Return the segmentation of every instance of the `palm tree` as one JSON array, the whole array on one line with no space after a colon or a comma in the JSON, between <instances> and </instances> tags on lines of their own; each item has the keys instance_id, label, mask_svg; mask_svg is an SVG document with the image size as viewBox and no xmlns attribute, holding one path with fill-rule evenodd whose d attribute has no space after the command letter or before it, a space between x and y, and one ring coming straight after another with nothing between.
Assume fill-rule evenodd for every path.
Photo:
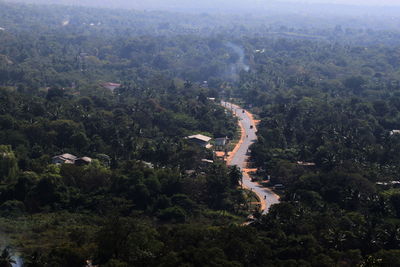
<instances>
[{"instance_id":1,"label":"palm tree","mask_svg":"<svg viewBox=\"0 0 400 267\"><path fill-rule=\"evenodd\" d=\"M16 262L12 257L10 253L8 248L4 248L0 256L0 267L12 267L12 264L15 264Z\"/></svg>"}]
</instances>

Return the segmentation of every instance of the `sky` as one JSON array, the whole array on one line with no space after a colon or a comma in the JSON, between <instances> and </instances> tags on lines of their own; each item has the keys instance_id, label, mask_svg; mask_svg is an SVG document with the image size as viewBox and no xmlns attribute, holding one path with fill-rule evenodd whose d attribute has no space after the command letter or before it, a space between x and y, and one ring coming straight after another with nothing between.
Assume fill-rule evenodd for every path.
<instances>
[{"instance_id":1,"label":"sky","mask_svg":"<svg viewBox=\"0 0 400 267\"><path fill-rule=\"evenodd\" d=\"M400 0L241 0L240 3L244 6L247 4L255 3L255 2L260 4L267 3L286 3L290 2L297 3L323 3L334 4L357 5L365 5L372 6L370 5L387 6L400 6ZM85 0L81 1L77 0L47 0L49 1L41 0L24 0L27 2L41 2L39 3L48 2L52 3L63 2L77 3L82 2L91 2L94 6L97 0ZM109 3L118 2L133 3L138 4L148 2L148 0L102 0L98 2ZM169 2L174 2L177 0L150 0L152 2L161 3L164 5L168 5ZM229 3L229 1L223 0L215 0L211 2L217 3L220 2L225 2ZM203 0L199 2L191 0L194 2L196 2L201 5L201 2L208 2ZM183 2L192 2L189 0L187 0ZM21 0L19 1L25 1Z\"/></svg>"},{"instance_id":2,"label":"sky","mask_svg":"<svg viewBox=\"0 0 400 267\"><path fill-rule=\"evenodd\" d=\"M298 2L315 3L324 3L337 4L341 4L366 5L373 5L384 6L400 6L400 0L284 0L287 2L295 2L300 3ZM277 0L273 0L279 2L283 2L285 1Z\"/></svg>"},{"instance_id":3,"label":"sky","mask_svg":"<svg viewBox=\"0 0 400 267\"><path fill-rule=\"evenodd\" d=\"M215 10L220 11L232 10L239 11L259 11L270 10L275 7L275 10L293 10L297 9L302 10L307 10L309 5L303 5L306 4L320 3L325 4L353 5L358 7L353 6L351 12L366 13L362 9L368 8L373 11L370 6L395 6L400 9L400 0L5 0L10 2L19 1L32 3L49 4L66 4L90 6L143 9L161 9L174 10L211 11ZM349 13L349 10L344 10L342 6L338 6L332 9L328 6L324 5L319 7L326 12L331 11L341 13ZM392 13L395 11L388 9ZM317 8L318 6L311 5Z\"/></svg>"}]
</instances>

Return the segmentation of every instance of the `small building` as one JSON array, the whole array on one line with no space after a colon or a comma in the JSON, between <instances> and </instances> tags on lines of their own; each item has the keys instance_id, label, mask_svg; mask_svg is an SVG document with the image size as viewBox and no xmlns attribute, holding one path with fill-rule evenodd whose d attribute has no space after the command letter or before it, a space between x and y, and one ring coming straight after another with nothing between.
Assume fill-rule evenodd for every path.
<instances>
[{"instance_id":1,"label":"small building","mask_svg":"<svg viewBox=\"0 0 400 267\"><path fill-rule=\"evenodd\" d=\"M121 84L108 82L107 83L103 83L100 85L107 89L111 91L111 92L115 92L113 91L121 86Z\"/></svg>"},{"instance_id":2,"label":"small building","mask_svg":"<svg viewBox=\"0 0 400 267\"><path fill-rule=\"evenodd\" d=\"M224 138L216 138L215 141L215 146L220 147L225 147L227 144L229 139L226 137L222 137Z\"/></svg>"},{"instance_id":3,"label":"small building","mask_svg":"<svg viewBox=\"0 0 400 267\"><path fill-rule=\"evenodd\" d=\"M111 159L110 156L106 155L107 154L103 154L99 153L101 154L96 154L96 159L97 159L105 166L110 167L111 163Z\"/></svg>"},{"instance_id":4,"label":"small building","mask_svg":"<svg viewBox=\"0 0 400 267\"><path fill-rule=\"evenodd\" d=\"M74 164L79 166L88 165L92 162L92 159L88 157L81 157L83 158L79 158L75 160Z\"/></svg>"},{"instance_id":5,"label":"small building","mask_svg":"<svg viewBox=\"0 0 400 267\"><path fill-rule=\"evenodd\" d=\"M71 154L66 153L64 154L52 157L52 163L55 164L74 164L77 159L77 157Z\"/></svg>"},{"instance_id":6,"label":"small building","mask_svg":"<svg viewBox=\"0 0 400 267\"><path fill-rule=\"evenodd\" d=\"M214 151L214 160L218 160L223 161L225 162L227 159L229 155L228 151L226 150L224 151Z\"/></svg>"},{"instance_id":7,"label":"small building","mask_svg":"<svg viewBox=\"0 0 400 267\"><path fill-rule=\"evenodd\" d=\"M297 165L299 166L308 167L312 167L316 166L316 163L310 162L297 161Z\"/></svg>"},{"instance_id":8,"label":"small building","mask_svg":"<svg viewBox=\"0 0 400 267\"><path fill-rule=\"evenodd\" d=\"M399 188L400 186L400 181L389 181L387 182L376 182L377 185L382 186L389 186L395 188Z\"/></svg>"},{"instance_id":9,"label":"small building","mask_svg":"<svg viewBox=\"0 0 400 267\"><path fill-rule=\"evenodd\" d=\"M215 151L215 153L214 153L216 158L221 159L223 159L228 156L228 152L226 151Z\"/></svg>"},{"instance_id":10,"label":"small building","mask_svg":"<svg viewBox=\"0 0 400 267\"><path fill-rule=\"evenodd\" d=\"M212 138L209 137L201 134L196 134L198 135L192 135L185 138L192 142L206 148L210 148L212 145L211 146L210 142Z\"/></svg>"},{"instance_id":11,"label":"small building","mask_svg":"<svg viewBox=\"0 0 400 267\"><path fill-rule=\"evenodd\" d=\"M142 161L140 161L141 163L142 164L146 167L152 169L154 169L154 164L150 162Z\"/></svg>"},{"instance_id":12,"label":"small building","mask_svg":"<svg viewBox=\"0 0 400 267\"><path fill-rule=\"evenodd\" d=\"M400 130L392 130L391 132L390 130L390 135L400 134Z\"/></svg>"},{"instance_id":13,"label":"small building","mask_svg":"<svg viewBox=\"0 0 400 267\"><path fill-rule=\"evenodd\" d=\"M88 165L92 162L92 159L89 157L83 157L79 158L74 155L67 153L61 155L55 156L52 159L52 163L55 164L59 165L62 164L71 164L79 166Z\"/></svg>"}]
</instances>

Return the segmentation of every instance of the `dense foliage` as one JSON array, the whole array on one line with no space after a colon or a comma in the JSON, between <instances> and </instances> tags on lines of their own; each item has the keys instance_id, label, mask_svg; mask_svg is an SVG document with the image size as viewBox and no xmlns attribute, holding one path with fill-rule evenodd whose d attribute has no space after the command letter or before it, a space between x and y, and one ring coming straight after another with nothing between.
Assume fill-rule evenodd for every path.
<instances>
[{"instance_id":1,"label":"dense foliage","mask_svg":"<svg viewBox=\"0 0 400 267\"><path fill-rule=\"evenodd\" d=\"M400 138L396 131L399 127L399 114L400 78L397 56L399 52L398 47L382 46L349 46L337 43L291 40L249 39L248 46L257 49L263 48L265 52L254 54L253 72L241 76L238 93L262 118L258 128L259 141L252 146L252 158L254 166L259 167L265 176L269 176L271 184L282 184L287 188L282 198L285 202L276 206L269 214L257 223L257 228L267 232L273 229L286 237L280 237L287 243L281 247L286 248L279 258L297 260L298 265L304 258L309 264L331 266L338 263L350 265L398 265L393 255L399 247L398 239L393 232L400 228L397 199L399 194L397 186L400 159L397 152L400 144ZM307 250L303 252L296 250L292 240L307 242Z\"/></svg>"},{"instance_id":2,"label":"dense foliage","mask_svg":"<svg viewBox=\"0 0 400 267\"><path fill-rule=\"evenodd\" d=\"M400 130L400 54L398 33L368 29L344 28L336 24L325 28L292 28L276 24L265 27L265 21L232 17L162 13L48 6L34 6L0 3L0 230L7 234L6 242L21 254L26 266L84 266L86 260L105 266L397 266L400 247L400 191L396 186L400 163L400 136L395 130ZM256 214L252 225L241 225L248 213L247 194L238 187L241 175L237 168L228 168L207 150L186 140L185 136L200 133L213 137L236 137L236 121L216 102L222 97L231 97L252 110L262 120L258 126L258 141L251 148L251 161L263 177L270 177L269 185L283 184L282 203L273 206L267 215ZM52 157L64 153L92 157L90 165L52 164ZM0 266L10 266L13 260L8 248L0 256ZM112 91L104 87L105 82L119 82L121 86ZM214 160L213 164L205 163L202 159Z\"/></svg>"}]
</instances>

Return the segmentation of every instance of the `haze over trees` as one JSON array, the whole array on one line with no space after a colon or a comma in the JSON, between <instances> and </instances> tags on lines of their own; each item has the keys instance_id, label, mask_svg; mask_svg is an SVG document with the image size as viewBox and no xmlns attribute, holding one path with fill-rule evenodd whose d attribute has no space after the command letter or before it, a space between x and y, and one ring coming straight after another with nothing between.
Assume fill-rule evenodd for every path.
<instances>
[{"instance_id":1,"label":"haze over trees","mask_svg":"<svg viewBox=\"0 0 400 267\"><path fill-rule=\"evenodd\" d=\"M5 235L0 263L7 267L16 260L13 255L20 255L26 266L84 266L88 259L101 266L398 266L400 247L400 191L398 187L400 135L400 40L398 15L389 20L378 17L380 13L395 14L397 9L375 9L374 14L365 19L353 17L371 9L348 7L352 16L313 16L321 6L315 6L305 17L298 5L280 4L269 17L253 14L236 14L239 3L232 1L229 12L216 15L217 9L207 11L207 0L201 4L201 13L178 13L172 1L164 4L169 11L112 9L0 2L0 231ZM252 167L257 168L259 178L270 186L282 184L281 203L273 206L265 216L254 212L254 221L249 225L241 225L252 211L248 192L240 188L241 173L234 167L228 167L208 150L189 142L185 137L199 133L215 138L221 137L238 138L237 121L217 103L222 98L228 98L247 108L259 118L258 139L249 152ZM53 164L53 157L67 153L92 159L91 164ZM179 10L189 12L195 5L189 2ZM287 7L286 13L297 13L290 17L277 11Z\"/></svg>"}]
</instances>

